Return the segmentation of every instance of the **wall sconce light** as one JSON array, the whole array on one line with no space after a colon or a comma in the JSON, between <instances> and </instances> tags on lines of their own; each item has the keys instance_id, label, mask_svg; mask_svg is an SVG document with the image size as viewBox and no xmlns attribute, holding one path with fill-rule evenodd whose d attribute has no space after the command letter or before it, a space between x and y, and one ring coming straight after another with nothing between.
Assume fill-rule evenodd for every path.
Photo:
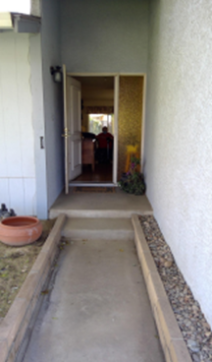
<instances>
[{"instance_id":1,"label":"wall sconce light","mask_svg":"<svg viewBox=\"0 0 212 362\"><path fill-rule=\"evenodd\" d=\"M50 67L50 72L53 77L54 82L58 83L62 82L62 76L61 67L59 66L52 67L54 66Z\"/></svg>"}]
</instances>

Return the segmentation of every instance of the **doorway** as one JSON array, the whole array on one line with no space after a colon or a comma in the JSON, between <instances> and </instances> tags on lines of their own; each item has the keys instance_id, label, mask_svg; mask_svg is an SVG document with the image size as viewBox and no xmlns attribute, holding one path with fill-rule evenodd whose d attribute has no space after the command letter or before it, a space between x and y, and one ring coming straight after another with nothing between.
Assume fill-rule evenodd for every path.
<instances>
[{"instance_id":1,"label":"doorway","mask_svg":"<svg viewBox=\"0 0 212 362\"><path fill-rule=\"evenodd\" d=\"M106 76L85 76L73 77L81 83L81 121L82 143L82 173L76 179L72 180L72 184L77 182L86 183L96 183L100 184L111 183L113 182L113 150L114 128L114 77ZM107 130L107 135L108 141L103 144L104 148L102 148L102 136L101 138L103 128Z\"/></svg>"},{"instance_id":2,"label":"doorway","mask_svg":"<svg viewBox=\"0 0 212 362\"><path fill-rule=\"evenodd\" d=\"M90 76L88 75L84 76L67 74L63 68L64 78L64 113L65 160L66 192L68 192L68 187L73 185L92 186L96 184L99 186L114 186L117 178L117 163L116 159L117 139L116 125L117 119L117 106L114 105L116 77L112 76ZM106 141L102 142L104 136Z\"/></svg>"},{"instance_id":3,"label":"doorway","mask_svg":"<svg viewBox=\"0 0 212 362\"><path fill-rule=\"evenodd\" d=\"M70 157L66 154L66 165L69 158L72 157L72 164L80 164L80 172L72 178L66 171L66 193L68 190L69 186L92 186L97 184L99 186L116 186L121 173L125 171L124 162L126 159L126 146L130 144L138 144L139 152L141 156L141 165L142 167L143 147L144 112L145 90L145 76L140 74L138 75L121 75L73 74L65 72L65 78L64 83L67 94L66 101L68 103L64 109L64 117L68 118L67 112L78 107L79 111L79 124L77 129L78 135L78 144L73 145ZM107 127L107 131L112 134L113 142L112 147L107 147L106 159L102 163L99 157L99 147L98 136L103 126ZM80 97L79 94L79 87L74 100L78 102L78 106L70 105L70 95L73 91L68 90L67 84L70 79L78 83L80 90ZM65 144L69 144L69 127L65 121ZM73 155L73 150L78 150L79 158ZM127 118L123 115L128 107L131 113L128 112ZM119 118L119 107L120 109L121 118ZM76 144L77 137L73 138ZM134 127L137 121L138 127ZM136 103L139 110L136 110ZM125 137L128 133L128 139ZM71 121L76 123L76 120Z\"/></svg>"},{"instance_id":4,"label":"doorway","mask_svg":"<svg viewBox=\"0 0 212 362\"><path fill-rule=\"evenodd\" d=\"M72 181L76 182L85 182L108 183L112 183L113 175L112 176L113 168L113 135L114 117L113 110L111 106L104 107L104 111L101 107L96 107L91 111L103 111L107 113L89 113L91 109L86 111L86 127L84 124L82 127L82 173ZM103 134L103 130L107 131Z\"/></svg>"}]
</instances>

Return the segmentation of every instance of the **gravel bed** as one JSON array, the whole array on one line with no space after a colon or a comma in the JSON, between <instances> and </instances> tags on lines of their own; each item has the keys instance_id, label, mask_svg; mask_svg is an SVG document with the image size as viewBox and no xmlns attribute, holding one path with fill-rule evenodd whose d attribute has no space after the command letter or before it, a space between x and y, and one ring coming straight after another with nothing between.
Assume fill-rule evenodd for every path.
<instances>
[{"instance_id":1,"label":"gravel bed","mask_svg":"<svg viewBox=\"0 0 212 362\"><path fill-rule=\"evenodd\" d=\"M142 216L140 219L141 225L153 257L165 289L179 326L191 356L192 361L197 362L207 362L212 361L212 333L210 327L201 311L199 304L194 298L190 289L184 279L176 264L170 249L166 243L156 221L153 216Z\"/></svg>"}]
</instances>

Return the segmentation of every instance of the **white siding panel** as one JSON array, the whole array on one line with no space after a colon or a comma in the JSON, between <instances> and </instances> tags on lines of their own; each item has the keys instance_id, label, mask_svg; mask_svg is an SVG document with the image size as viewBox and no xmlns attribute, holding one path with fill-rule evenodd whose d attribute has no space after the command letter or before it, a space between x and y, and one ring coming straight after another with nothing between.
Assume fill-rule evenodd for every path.
<instances>
[{"instance_id":1,"label":"white siding panel","mask_svg":"<svg viewBox=\"0 0 212 362\"><path fill-rule=\"evenodd\" d=\"M13 208L17 215L36 215L35 200L35 192L36 194L35 179L33 178L9 178L11 179L4 178L0 178L0 204L5 203L8 209Z\"/></svg>"},{"instance_id":2,"label":"white siding panel","mask_svg":"<svg viewBox=\"0 0 212 362\"><path fill-rule=\"evenodd\" d=\"M3 109L1 106L2 99L1 78L1 64L0 67L0 155L1 159L0 164L0 177L8 176L6 175L8 174L7 167L7 161L6 154L7 156L6 147L5 127L4 124L3 120L4 114Z\"/></svg>"},{"instance_id":3,"label":"white siding panel","mask_svg":"<svg viewBox=\"0 0 212 362\"><path fill-rule=\"evenodd\" d=\"M17 215L23 215L24 213L24 182L22 178L16 179L17 178L12 178L10 179L9 180L9 185L10 203L10 207L14 209Z\"/></svg>"},{"instance_id":4,"label":"white siding panel","mask_svg":"<svg viewBox=\"0 0 212 362\"><path fill-rule=\"evenodd\" d=\"M32 103L31 99L30 78L30 68L28 59L29 55L29 47L25 45L28 44L28 38L26 35L23 43L23 38L17 38L16 45L17 69L17 90L18 108L19 116L20 138L21 155L22 157L21 162L22 172L22 176L27 177L35 177L34 150L34 142L32 122Z\"/></svg>"},{"instance_id":5,"label":"white siding panel","mask_svg":"<svg viewBox=\"0 0 212 362\"><path fill-rule=\"evenodd\" d=\"M9 182L7 178L3 178L5 179L0 179L0 204L5 203L8 208L10 208L10 201L9 186Z\"/></svg>"},{"instance_id":6,"label":"white siding panel","mask_svg":"<svg viewBox=\"0 0 212 362\"><path fill-rule=\"evenodd\" d=\"M34 134L32 122L32 107L30 81L31 75L31 71L29 61L29 35L25 34L3 33L0 36L0 153L1 157L0 168L0 203L6 203L8 208L13 208L18 215L27 215L36 214L35 207L35 175Z\"/></svg>"},{"instance_id":7,"label":"white siding panel","mask_svg":"<svg viewBox=\"0 0 212 362\"><path fill-rule=\"evenodd\" d=\"M34 215L36 214L35 209L35 191L36 193L35 179L31 178L32 179L24 179L24 203L25 215Z\"/></svg>"},{"instance_id":8,"label":"white siding panel","mask_svg":"<svg viewBox=\"0 0 212 362\"><path fill-rule=\"evenodd\" d=\"M0 59L2 71L1 74L2 104L4 115L3 121L5 129L6 144L7 160L7 165L8 175L4 176L15 177L22 177L21 164L21 157L20 138L19 117L17 97L17 87L16 60L17 62L15 51L15 35L11 34L4 34L0 36L2 40L3 37L3 50L2 48Z\"/></svg>"}]
</instances>

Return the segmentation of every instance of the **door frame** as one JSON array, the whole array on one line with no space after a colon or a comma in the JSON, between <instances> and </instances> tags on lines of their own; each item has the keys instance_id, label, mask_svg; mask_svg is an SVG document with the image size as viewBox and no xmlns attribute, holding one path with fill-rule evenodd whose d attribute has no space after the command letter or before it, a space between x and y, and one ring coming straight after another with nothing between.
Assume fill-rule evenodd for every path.
<instances>
[{"instance_id":1,"label":"door frame","mask_svg":"<svg viewBox=\"0 0 212 362\"><path fill-rule=\"evenodd\" d=\"M142 120L141 133L141 170L143 173L144 161L144 141L145 137L144 137L146 117L146 88L147 80L146 82L147 74L142 72L132 73L128 73L122 72L116 73L98 72L100 73L86 72L67 72L67 76L76 77L103 77L101 76L110 77L114 77L114 137L114 141L113 164L113 172L112 183L102 183L82 182L84 183L76 182L69 182L69 186L83 186L90 187L98 185L98 187L113 186L117 186L118 184L117 176L118 172L118 123L119 101L119 80L120 76L143 76L143 86L142 109L142 117L141 122Z\"/></svg>"}]
</instances>

